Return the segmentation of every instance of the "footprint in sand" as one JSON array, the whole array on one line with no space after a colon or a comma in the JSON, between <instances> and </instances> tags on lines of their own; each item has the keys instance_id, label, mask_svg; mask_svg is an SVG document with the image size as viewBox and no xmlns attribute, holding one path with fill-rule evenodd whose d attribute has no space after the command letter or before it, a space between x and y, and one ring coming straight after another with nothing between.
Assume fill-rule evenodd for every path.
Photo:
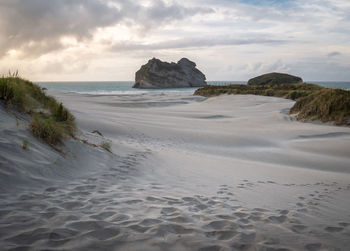
<instances>
[{"instance_id":1,"label":"footprint in sand","mask_svg":"<svg viewBox=\"0 0 350 251\"><path fill-rule=\"evenodd\" d=\"M301 233L303 232L308 228L304 225L300 224L296 224L294 225L293 225L291 229L292 229L292 231L296 233Z\"/></svg>"},{"instance_id":2,"label":"footprint in sand","mask_svg":"<svg viewBox=\"0 0 350 251\"><path fill-rule=\"evenodd\" d=\"M139 223L139 225L146 226L153 226L161 223L162 221L157 219L147 218L143 220Z\"/></svg>"},{"instance_id":3,"label":"footprint in sand","mask_svg":"<svg viewBox=\"0 0 350 251\"><path fill-rule=\"evenodd\" d=\"M211 228L217 230L221 230L226 228L227 230L227 228L231 229L235 229L236 228L236 224L232 222L225 220L216 220L218 221L213 221L206 225L206 227Z\"/></svg>"},{"instance_id":4,"label":"footprint in sand","mask_svg":"<svg viewBox=\"0 0 350 251\"><path fill-rule=\"evenodd\" d=\"M316 251L320 250L322 246L321 243L312 243L305 245L305 249L309 251Z\"/></svg>"},{"instance_id":5,"label":"footprint in sand","mask_svg":"<svg viewBox=\"0 0 350 251\"><path fill-rule=\"evenodd\" d=\"M71 230L73 229L63 228L59 228L52 230L49 235L49 239L52 240L61 240L68 239L68 240L73 237L79 234L79 231Z\"/></svg>"},{"instance_id":6,"label":"footprint in sand","mask_svg":"<svg viewBox=\"0 0 350 251\"><path fill-rule=\"evenodd\" d=\"M236 231L232 231L228 230L227 231L223 230L225 231L215 231L215 235L216 239L221 240L231 240L237 233Z\"/></svg>"},{"instance_id":7,"label":"footprint in sand","mask_svg":"<svg viewBox=\"0 0 350 251\"><path fill-rule=\"evenodd\" d=\"M254 244L252 243L254 242L256 237L256 233L254 232L242 232L238 234L235 238L236 241L238 241L238 243L250 244Z\"/></svg>"},{"instance_id":8,"label":"footprint in sand","mask_svg":"<svg viewBox=\"0 0 350 251\"><path fill-rule=\"evenodd\" d=\"M120 234L120 230L119 229L110 227L111 228L105 228L92 231L89 232L83 235L83 237L85 236L96 239L102 241L107 240L114 237L118 236Z\"/></svg>"},{"instance_id":9,"label":"footprint in sand","mask_svg":"<svg viewBox=\"0 0 350 251\"><path fill-rule=\"evenodd\" d=\"M61 206L66 209L68 210L72 210L80 208L84 206L84 203L77 201L71 201L63 203L62 202Z\"/></svg>"},{"instance_id":10,"label":"footprint in sand","mask_svg":"<svg viewBox=\"0 0 350 251\"><path fill-rule=\"evenodd\" d=\"M283 215L279 215L281 216L272 216L268 217L269 222L272 223L276 223L278 224L283 223L288 219L287 216Z\"/></svg>"},{"instance_id":11,"label":"footprint in sand","mask_svg":"<svg viewBox=\"0 0 350 251\"><path fill-rule=\"evenodd\" d=\"M110 211L106 211L108 212L101 212L101 213L90 216L90 218L92 218L98 220L105 220L110 217L116 214L114 213L116 212Z\"/></svg>"},{"instance_id":12,"label":"footprint in sand","mask_svg":"<svg viewBox=\"0 0 350 251\"><path fill-rule=\"evenodd\" d=\"M343 227L345 227L350 226L350 223L344 222L340 222L337 224Z\"/></svg>"},{"instance_id":13,"label":"footprint in sand","mask_svg":"<svg viewBox=\"0 0 350 251\"><path fill-rule=\"evenodd\" d=\"M159 236L165 236L168 234L178 234L182 235L187 234L191 234L195 231L194 229L186 228L181 225L177 224L159 224L156 230L156 235Z\"/></svg>"},{"instance_id":14,"label":"footprint in sand","mask_svg":"<svg viewBox=\"0 0 350 251\"><path fill-rule=\"evenodd\" d=\"M233 216L227 215L216 215L217 218L225 220L234 220L235 218Z\"/></svg>"},{"instance_id":15,"label":"footprint in sand","mask_svg":"<svg viewBox=\"0 0 350 251\"><path fill-rule=\"evenodd\" d=\"M267 183L272 184L278 184L276 182L272 181L267 181Z\"/></svg>"},{"instance_id":16,"label":"footprint in sand","mask_svg":"<svg viewBox=\"0 0 350 251\"><path fill-rule=\"evenodd\" d=\"M248 214L243 212L235 212L234 215L240 218L244 218L248 216Z\"/></svg>"},{"instance_id":17,"label":"footprint in sand","mask_svg":"<svg viewBox=\"0 0 350 251\"><path fill-rule=\"evenodd\" d=\"M46 189L45 188L45 192L53 192L57 190L59 188L55 187L50 187Z\"/></svg>"},{"instance_id":18,"label":"footprint in sand","mask_svg":"<svg viewBox=\"0 0 350 251\"><path fill-rule=\"evenodd\" d=\"M167 218L168 221L182 224L183 223L188 223L192 221L191 219L186 217L180 216L175 216L177 217Z\"/></svg>"},{"instance_id":19,"label":"footprint in sand","mask_svg":"<svg viewBox=\"0 0 350 251\"><path fill-rule=\"evenodd\" d=\"M146 233L149 229L150 231L151 227L140 226L139 224L133 224L135 225L131 225L127 227L129 228L136 232L141 233Z\"/></svg>"},{"instance_id":20,"label":"footprint in sand","mask_svg":"<svg viewBox=\"0 0 350 251\"><path fill-rule=\"evenodd\" d=\"M198 249L198 251L218 251L222 250L222 247L217 245L210 245L212 246L203 247Z\"/></svg>"},{"instance_id":21,"label":"footprint in sand","mask_svg":"<svg viewBox=\"0 0 350 251\"><path fill-rule=\"evenodd\" d=\"M174 207L165 207L161 209L161 214L164 215L171 215L176 212L178 212L178 209Z\"/></svg>"},{"instance_id":22,"label":"footprint in sand","mask_svg":"<svg viewBox=\"0 0 350 251\"><path fill-rule=\"evenodd\" d=\"M278 210L279 213L283 215L287 215L289 212L289 210Z\"/></svg>"},{"instance_id":23,"label":"footprint in sand","mask_svg":"<svg viewBox=\"0 0 350 251\"><path fill-rule=\"evenodd\" d=\"M340 227L337 227L329 226L324 229L328 232L329 232L333 233L342 231L344 228Z\"/></svg>"},{"instance_id":24,"label":"footprint in sand","mask_svg":"<svg viewBox=\"0 0 350 251\"><path fill-rule=\"evenodd\" d=\"M48 238L49 236L49 231L51 231L47 228L39 228L37 229L21 233L17 235L7 239L7 241L18 244L23 245L30 245L40 240L43 240Z\"/></svg>"}]
</instances>

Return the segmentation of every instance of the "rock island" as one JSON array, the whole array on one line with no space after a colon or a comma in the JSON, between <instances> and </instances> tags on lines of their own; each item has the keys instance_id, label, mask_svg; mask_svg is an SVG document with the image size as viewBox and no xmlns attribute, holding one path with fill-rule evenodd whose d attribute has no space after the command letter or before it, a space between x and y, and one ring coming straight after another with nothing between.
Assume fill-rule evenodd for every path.
<instances>
[{"instance_id":1,"label":"rock island","mask_svg":"<svg viewBox=\"0 0 350 251\"><path fill-rule=\"evenodd\" d=\"M188 59L184 58L180 59L177 63L171 62L172 63L164 62L156 58L152 58L154 59L149 60L147 64L141 66L141 68L136 72L135 77L135 83L132 88L154 89L163 88L176 88L197 87L201 87L206 86L206 77L201 71L196 68L196 64Z\"/></svg>"}]
</instances>

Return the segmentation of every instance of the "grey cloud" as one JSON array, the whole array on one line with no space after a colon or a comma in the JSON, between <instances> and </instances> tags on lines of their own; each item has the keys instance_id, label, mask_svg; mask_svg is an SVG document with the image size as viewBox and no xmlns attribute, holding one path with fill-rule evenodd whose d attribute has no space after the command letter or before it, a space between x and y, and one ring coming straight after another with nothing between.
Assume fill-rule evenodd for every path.
<instances>
[{"instance_id":1,"label":"grey cloud","mask_svg":"<svg viewBox=\"0 0 350 251\"><path fill-rule=\"evenodd\" d=\"M281 59L278 59L278 60L271 63L260 62L256 62L249 65L246 65L246 67L242 67L241 69L246 71L248 74L250 79L251 78L260 74L264 74L270 72L289 72L290 70L289 66L284 63L283 62Z\"/></svg>"},{"instance_id":2,"label":"grey cloud","mask_svg":"<svg viewBox=\"0 0 350 251\"><path fill-rule=\"evenodd\" d=\"M2 56L10 49L19 49L28 55L38 56L57 49L62 49L62 45L59 41L62 36L71 36L80 41L90 39L94 31L100 27L107 27L122 22L128 22L132 25L138 25L146 29L163 23L185 18L188 16L200 13L208 13L212 11L211 9L199 7L195 8L184 7L175 3L167 4L160 0L154 1L152 5L145 7L130 0L112 0L108 1L98 0L43 0L2 0L0 3L0 56Z\"/></svg>"},{"instance_id":3,"label":"grey cloud","mask_svg":"<svg viewBox=\"0 0 350 251\"><path fill-rule=\"evenodd\" d=\"M90 37L93 30L98 27L109 25L119 20L121 17L120 11L107 5L103 1L85 0L77 0L73 1L67 0L54 0L50 1L34 0L3 0L0 4L0 11L1 19L0 23L1 33L1 54L12 48L16 49L21 48L31 54L39 53L44 53L61 47L58 41L61 36L66 35L74 36L79 40Z\"/></svg>"},{"instance_id":4,"label":"grey cloud","mask_svg":"<svg viewBox=\"0 0 350 251\"><path fill-rule=\"evenodd\" d=\"M328 54L327 53L327 57L332 58L330 57L335 57L341 55L341 53L339 52L335 51L333 52L332 52Z\"/></svg>"},{"instance_id":5,"label":"grey cloud","mask_svg":"<svg viewBox=\"0 0 350 251\"><path fill-rule=\"evenodd\" d=\"M294 72L298 73L305 81L315 81L319 80L338 81L348 81L350 78L350 73L349 71L350 65L348 61L337 61L335 62L324 60L324 57L320 56L319 57L301 58L297 61L288 63L288 67Z\"/></svg>"},{"instance_id":6,"label":"grey cloud","mask_svg":"<svg viewBox=\"0 0 350 251\"><path fill-rule=\"evenodd\" d=\"M195 15L199 13L204 14L213 13L214 11L213 9L205 7L198 7L200 6L192 7L185 7L180 5L176 3L169 5L164 2L160 0L153 0L150 8L145 11L140 13L140 18L143 24L154 26L154 25L158 25L161 23L165 23L170 22L174 20L180 20Z\"/></svg>"}]
</instances>

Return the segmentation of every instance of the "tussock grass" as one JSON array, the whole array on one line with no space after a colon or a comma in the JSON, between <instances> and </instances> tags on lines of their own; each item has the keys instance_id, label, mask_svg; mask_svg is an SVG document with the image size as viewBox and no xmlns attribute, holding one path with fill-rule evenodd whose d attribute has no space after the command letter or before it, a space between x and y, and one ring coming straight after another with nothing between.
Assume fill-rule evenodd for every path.
<instances>
[{"instance_id":1,"label":"tussock grass","mask_svg":"<svg viewBox=\"0 0 350 251\"><path fill-rule=\"evenodd\" d=\"M350 125L350 91L338 89L324 88L305 97L299 98L291 109L289 114L297 114L297 120L319 120L323 122L328 122L332 121L337 125Z\"/></svg>"},{"instance_id":2,"label":"tussock grass","mask_svg":"<svg viewBox=\"0 0 350 251\"><path fill-rule=\"evenodd\" d=\"M109 152L113 152L111 150L111 143L106 141L102 141L104 142L101 142L99 146Z\"/></svg>"},{"instance_id":3,"label":"tussock grass","mask_svg":"<svg viewBox=\"0 0 350 251\"><path fill-rule=\"evenodd\" d=\"M26 140L23 140L22 145L22 149L24 150L28 150L29 149L28 146L29 143L28 140L24 139Z\"/></svg>"},{"instance_id":4,"label":"tussock grass","mask_svg":"<svg viewBox=\"0 0 350 251\"><path fill-rule=\"evenodd\" d=\"M267 96L281 97L295 100L300 97L309 95L311 93L316 90L320 90L322 87L312 84L308 84L304 83L302 84L285 84L263 85L243 85L235 84L223 86L218 86L210 85L200 88L195 91L194 95L198 95L207 97L216 96L223 94L249 94Z\"/></svg>"},{"instance_id":5,"label":"tussock grass","mask_svg":"<svg viewBox=\"0 0 350 251\"><path fill-rule=\"evenodd\" d=\"M198 95L208 97L217 96L223 94L248 94L278 97L296 100L296 102L290 111L290 114L297 114L296 119L307 121L319 120L323 122L333 122L337 125L350 125L350 91L326 88L313 84L301 83L303 84L284 84L262 85L234 85L218 86L208 85L195 91L194 95Z\"/></svg>"},{"instance_id":6,"label":"tussock grass","mask_svg":"<svg viewBox=\"0 0 350 251\"><path fill-rule=\"evenodd\" d=\"M46 95L44 91L40 87L29 81L16 76L15 74L9 77L0 77L0 100L2 100L7 107L11 107L21 112L29 113L33 118L30 124L30 128L33 134L33 135L51 145L55 145L62 142L64 138L69 137L74 135L76 128L73 115L60 103L53 97Z\"/></svg>"}]
</instances>

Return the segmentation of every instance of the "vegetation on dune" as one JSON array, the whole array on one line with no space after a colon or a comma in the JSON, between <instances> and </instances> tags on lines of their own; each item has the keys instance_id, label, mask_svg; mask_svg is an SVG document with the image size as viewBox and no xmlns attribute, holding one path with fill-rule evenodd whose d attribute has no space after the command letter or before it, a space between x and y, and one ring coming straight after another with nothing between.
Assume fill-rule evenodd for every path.
<instances>
[{"instance_id":1,"label":"vegetation on dune","mask_svg":"<svg viewBox=\"0 0 350 251\"><path fill-rule=\"evenodd\" d=\"M302 84L285 84L263 85L245 85L233 84L224 86L220 86L208 85L199 89L195 91L194 95L198 95L207 97L216 96L222 94L249 94L267 96L281 97L290 99L295 100L301 97L306 96L317 90L323 89L322 87L312 84L308 84L304 83Z\"/></svg>"},{"instance_id":2,"label":"vegetation on dune","mask_svg":"<svg viewBox=\"0 0 350 251\"><path fill-rule=\"evenodd\" d=\"M28 146L28 142L25 138L25 140L23 140L22 145L22 149L24 150L28 150L29 149Z\"/></svg>"},{"instance_id":3,"label":"vegetation on dune","mask_svg":"<svg viewBox=\"0 0 350 251\"><path fill-rule=\"evenodd\" d=\"M290 111L291 114L296 114L298 120L320 120L323 122L327 122L331 121L338 125L350 125L350 91L338 89L322 88L322 89L311 94L305 97L299 98Z\"/></svg>"},{"instance_id":4,"label":"vegetation on dune","mask_svg":"<svg viewBox=\"0 0 350 251\"><path fill-rule=\"evenodd\" d=\"M333 122L337 125L350 125L350 91L326 88L312 84L303 83L299 84L284 84L262 85L234 85L218 86L208 85L195 91L194 95L198 95L208 97L217 96L223 94L249 94L265 96L272 96L296 100L296 102L290 111L290 114L296 114L296 119L306 121L319 120L323 122Z\"/></svg>"},{"instance_id":5,"label":"vegetation on dune","mask_svg":"<svg viewBox=\"0 0 350 251\"><path fill-rule=\"evenodd\" d=\"M0 100L2 100L7 107L12 107L21 112L29 113L33 118L30 124L30 128L34 136L53 146L59 143L61 143L64 138L73 136L76 128L75 126L74 117L65 107L54 98L45 94L43 90L38 86L31 82L18 77L17 74L8 77L4 77L0 78Z\"/></svg>"},{"instance_id":6,"label":"vegetation on dune","mask_svg":"<svg viewBox=\"0 0 350 251\"><path fill-rule=\"evenodd\" d=\"M100 147L106 150L106 151L111 152L111 143L106 141L104 141L100 143Z\"/></svg>"}]
</instances>

